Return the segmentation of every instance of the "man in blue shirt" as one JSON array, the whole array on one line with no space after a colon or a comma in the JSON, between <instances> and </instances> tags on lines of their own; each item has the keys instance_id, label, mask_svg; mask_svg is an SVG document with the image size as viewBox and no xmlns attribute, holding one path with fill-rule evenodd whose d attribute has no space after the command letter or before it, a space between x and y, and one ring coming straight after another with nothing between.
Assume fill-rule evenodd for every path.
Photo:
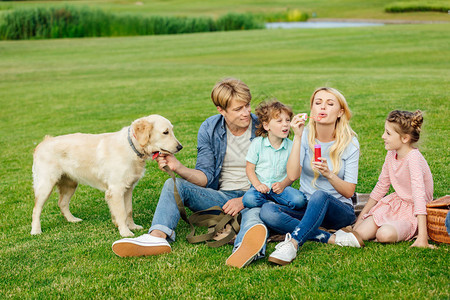
<instances>
[{"instance_id":1,"label":"man in blue shirt","mask_svg":"<svg viewBox=\"0 0 450 300\"><path fill-rule=\"evenodd\" d=\"M157 159L160 170L167 166L182 178L177 178L177 187L184 204L194 212L210 208L214 206L221 206L224 212L233 216L240 212L242 216L241 223L241 229L236 238L233 253L227 260L228 265L241 268L251 263L254 259L264 257L265 243L267 236L267 229L259 217L260 208L243 208L242 197L250 186L245 171L246 162L245 158L252 139L255 137L256 116L251 113L251 95L248 86L241 81L233 78L227 78L217 83L212 90L211 98L219 113L205 120L199 129L197 147L197 160L195 169L187 168L172 155L160 155ZM127 238L119 240L113 243L113 251L120 257L156 255L171 252L171 247L168 241L175 241L175 229L178 223L180 216L174 197L173 179L168 179L165 183L160 196L149 233L136 238Z\"/></svg>"}]
</instances>

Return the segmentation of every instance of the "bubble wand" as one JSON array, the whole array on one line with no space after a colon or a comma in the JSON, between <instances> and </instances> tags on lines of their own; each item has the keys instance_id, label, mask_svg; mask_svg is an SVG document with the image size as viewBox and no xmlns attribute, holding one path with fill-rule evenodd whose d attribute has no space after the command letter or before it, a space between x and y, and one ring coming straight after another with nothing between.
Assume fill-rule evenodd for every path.
<instances>
[{"instance_id":1,"label":"bubble wand","mask_svg":"<svg viewBox=\"0 0 450 300\"><path fill-rule=\"evenodd\" d=\"M302 117L302 119L306 121L308 118L313 119L316 121L319 121L323 118L320 116L308 116L307 114L303 114Z\"/></svg>"},{"instance_id":2,"label":"bubble wand","mask_svg":"<svg viewBox=\"0 0 450 300\"><path fill-rule=\"evenodd\" d=\"M321 146L320 144L316 144L314 147L314 151L315 157L314 161L318 162L322 160L319 159L320 156L321 158ZM313 119L316 121L319 121L323 118L320 116L308 116L305 112L301 117L305 122L308 118Z\"/></svg>"}]
</instances>

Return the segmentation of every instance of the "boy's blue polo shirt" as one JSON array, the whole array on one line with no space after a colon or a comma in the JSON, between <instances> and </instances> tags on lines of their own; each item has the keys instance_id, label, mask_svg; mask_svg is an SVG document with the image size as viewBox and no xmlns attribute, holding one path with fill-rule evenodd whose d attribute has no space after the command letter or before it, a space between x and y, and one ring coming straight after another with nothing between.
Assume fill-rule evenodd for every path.
<instances>
[{"instance_id":1,"label":"boy's blue polo shirt","mask_svg":"<svg viewBox=\"0 0 450 300\"><path fill-rule=\"evenodd\" d=\"M246 157L247 161L255 165L255 172L260 182L271 188L274 183L280 182L287 177L286 166L293 143L290 139L286 138L283 141L279 149L275 149L270 143L269 139L266 137L256 137L252 142Z\"/></svg>"}]
</instances>

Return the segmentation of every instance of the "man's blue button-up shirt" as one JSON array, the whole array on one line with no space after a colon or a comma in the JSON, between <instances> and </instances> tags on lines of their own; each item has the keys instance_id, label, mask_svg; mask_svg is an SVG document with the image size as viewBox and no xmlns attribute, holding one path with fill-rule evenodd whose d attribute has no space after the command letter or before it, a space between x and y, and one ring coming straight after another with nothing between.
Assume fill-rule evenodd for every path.
<instances>
[{"instance_id":1,"label":"man's blue button-up shirt","mask_svg":"<svg viewBox=\"0 0 450 300\"><path fill-rule=\"evenodd\" d=\"M204 121L200 127L198 134L197 147L197 156L196 169L201 171L207 176L207 183L206 187L217 190L219 187L219 182L220 174L227 147L226 123L224 117L219 114L210 117ZM252 124L251 141L255 136L256 125L258 122L257 117L253 114L251 114L252 120ZM248 153L242 153L244 156Z\"/></svg>"}]
</instances>

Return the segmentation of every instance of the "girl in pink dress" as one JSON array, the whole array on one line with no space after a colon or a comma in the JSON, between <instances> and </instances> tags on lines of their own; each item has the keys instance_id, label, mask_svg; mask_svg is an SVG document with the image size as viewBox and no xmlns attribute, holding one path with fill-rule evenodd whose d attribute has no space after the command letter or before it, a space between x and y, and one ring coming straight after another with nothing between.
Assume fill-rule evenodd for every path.
<instances>
[{"instance_id":1,"label":"girl in pink dress","mask_svg":"<svg viewBox=\"0 0 450 300\"><path fill-rule=\"evenodd\" d=\"M426 203L433 199L433 182L430 169L424 157L414 145L419 139L423 119L421 111L412 112L395 110L389 113L385 123L385 130L382 136L385 144L385 148L388 152L378 182L370 195L370 199L360 214L354 226L354 232L364 240L370 240L376 238L377 242L388 243L411 240L417 233L417 238L411 247L435 247L428 243L426 212ZM394 190L393 194L386 195L391 184Z\"/></svg>"}]
</instances>

